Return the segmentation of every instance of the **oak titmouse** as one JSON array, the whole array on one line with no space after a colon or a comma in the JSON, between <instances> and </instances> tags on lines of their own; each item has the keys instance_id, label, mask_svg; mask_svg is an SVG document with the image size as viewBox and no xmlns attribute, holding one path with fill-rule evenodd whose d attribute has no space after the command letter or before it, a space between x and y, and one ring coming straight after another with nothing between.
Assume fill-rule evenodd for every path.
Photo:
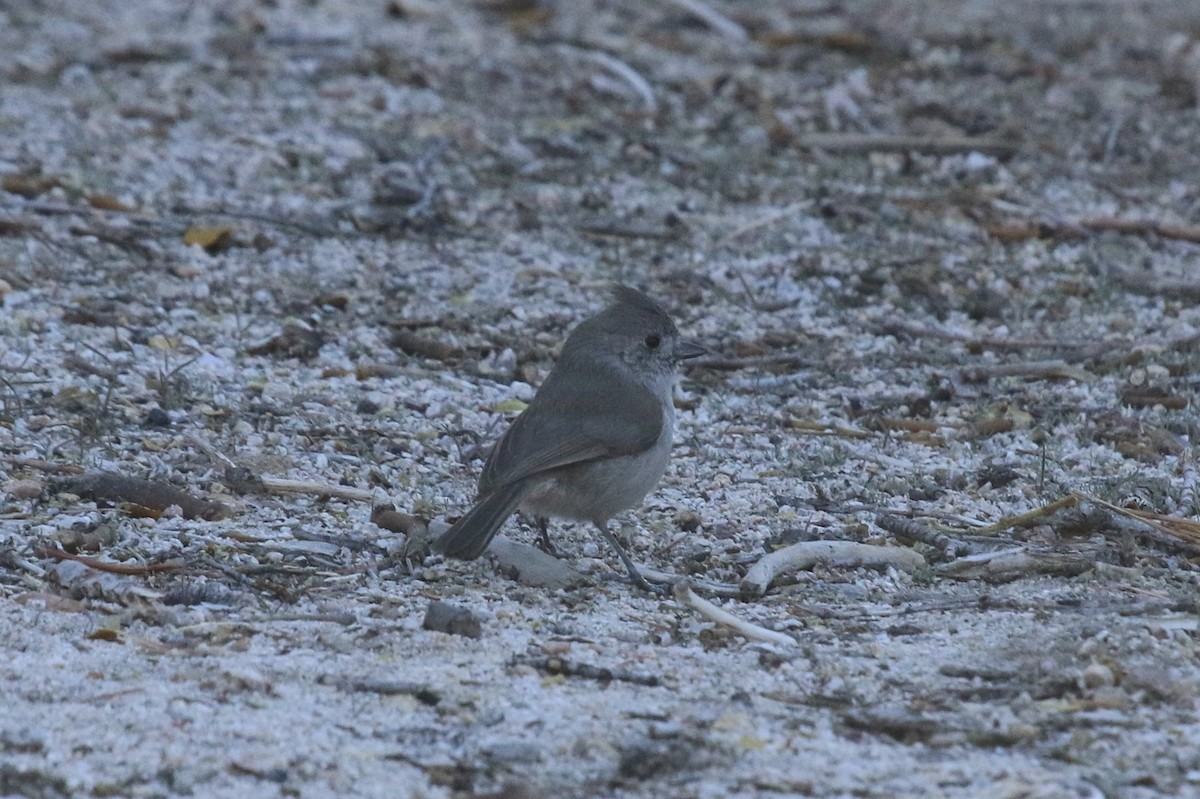
<instances>
[{"instance_id":1,"label":"oak titmouse","mask_svg":"<svg viewBox=\"0 0 1200 799\"><path fill-rule=\"evenodd\" d=\"M672 390L677 363L707 353L703 347L680 339L678 330L663 308L644 294L626 286L615 286L609 307L578 325L565 341L559 360L533 398L492 449L479 480L477 503L434 543L434 549L454 558L473 559L482 554L502 524L518 507L540 518L555 517L594 522L617 552L635 585L654 592L606 526L612 515L639 504L660 479L669 460L674 422Z\"/></svg>"}]
</instances>

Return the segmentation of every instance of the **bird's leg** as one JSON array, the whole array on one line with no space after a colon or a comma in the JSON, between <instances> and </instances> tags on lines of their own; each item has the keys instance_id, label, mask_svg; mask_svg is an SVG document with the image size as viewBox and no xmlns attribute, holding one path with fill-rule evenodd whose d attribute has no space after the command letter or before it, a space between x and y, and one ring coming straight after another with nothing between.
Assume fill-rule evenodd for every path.
<instances>
[{"instance_id":1,"label":"bird's leg","mask_svg":"<svg viewBox=\"0 0 1200 799\"><path fill-rule=\"evenodd\" d=\"M596 523L611 546L619 556L627 570L631 582L637 587L649 593L661 596L666 594L670 591L667 586L650 583L641 574L629 556L622 547L614 535L609 530L607 524Z\"/></svg>"},{"instance_id":2,"label":"bird's leg","mask_svg":"<svg viewBox=\"0 0 1200 799\"><path fill-rule=\"evenodd\" d=\"M541 516L537 516L536 522L539 532L538 544L542 550L553 557L558 557L558 553L555 547L551 541L548 534L548 518Z\"/></svg>"}]
</instances>

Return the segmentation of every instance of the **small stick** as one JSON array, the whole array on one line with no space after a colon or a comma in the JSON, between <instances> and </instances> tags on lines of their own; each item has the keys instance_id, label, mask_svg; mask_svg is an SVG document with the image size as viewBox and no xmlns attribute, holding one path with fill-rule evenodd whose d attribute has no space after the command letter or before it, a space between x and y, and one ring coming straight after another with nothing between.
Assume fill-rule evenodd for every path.
<instances>
[{"instance_id":1,"label":"small stick","mask_svg":"<svg viewBox=\"0 0 1200 799\"><path fill-rule=\"evenodd\" d=\"M989 526L988 522L958 514L946 513L923 509L919 512L911 509L897 508L859 502L855 501L836 506L823 506L819 509L832 514L843 514L864 513L885 514L909 518L917 516L953 523L974 529L985 528Z\"/></svg>"},{"instance_id":2,"label":"small stick","mask_svg":"<svg viewBox=\"0 0 1200 799\"><path fill-rule=\"evenodd\" d=\"M227 468L237 468L236 463L219 451L197 436L191 433L187 433L184 437L184 440L207 454L210 459L221 463Z\"/></svg>"},{"instance_id":3,"label":"small stick","mask_svg":"<svg viewBox=\"0 0 1200 799\"><path fill-rule=\"evenodd\" d=\"M140 233L135 229L96 225L88 227L76 225L69 228L69 232L73 235L81 237L93 237L99 241L117 246L123 249L134 251L143 257L148 258L154 254L153 249L137 240Z\"/></svg>"},{"instance_id":4,"label":"small stick","mask_svg":"<svg viewBox=\"0 0 1200 799\"><path fill-rule=\"evenodd\" d=\"M586 59L603 68L630 85L641 98L644 109L651 114L657 113L658 106L653 89L647 81L628 64L606 53L596 50L584 50L580 51Z\"/></svg>"},{"instance_id":5,"label":"small stick","mask_svg":"<svg viewBox=\"0 0 1200 799\"><path fill-rule=\"evenodd\" d=\"M333 497L354 501L374 502L375 496L373 491L345 486L261 476L256 475L243 468L196 436L189 434L184 438L190 443L203 451L211 458L227 466L223 481L234 490L246 493L254 491L273 491L279 493L294 493Z\"/></svg>"},{"instance_id":6,"label":"small stick","mask_svg":"<svg viewBox=\"0 0 1200 799\"><path fill-rule=\"evenodd\" d=\"M211 216L260 222L278 227L284 227L293 229L311 236L324 238L336 236L340 233L335 229L281 217L262 212L233 209L224 209L212 207L206 208L193 207L180 203L172 207L171 211L176 214L195 216Z\"/></svg>"},{"instance_id":7,"label":"small stick","mask_svg":"<svg viewBox=\"0 0 1200 799\"><path fill-rule=\"evenodd\" d=\"M1113 276L1127 289L1139 294L1154 296L1160 296L1165 295L1187 300L1200 300L1200 282L1194 281L1162 279L1153 279L1127 270L1113 269Z\"/></svg>"},{"instance_id":8,"label":"small stick","mask_svg":"<svg viewBox=\"0 0 1200 799\"><path fill-rule=\"evenodd\" d=\"M23 234L37 232L44 232L42 227L36 222L32 220L0 217L0 236L14 236L19 234Z\"/></svg>"},{"instance_id":9,"label":"small stick","mask_svg":"<svg viewBox=\"0 0 1200 799\"><path fill-rule=\"evenodd\" d=\"M72 554L65 551L52 548L43 548L36 553L42 557L47 557L59 560L68 560L77 562L99 571L103 571L123 575L138 575L177 570L183 566L179 563L132 564L108 561L86 556Z\"/></svg>"},{"instance_id":10,"label":"small stick","mask_svg":"<svg viewBox=\"0 0 1200 799\"><path fill-rule=\"evenodd\" d=\"M906 572L915 571L925 565L925 559L917 552L905 548L876 546L846 541L810 541L796 544L775 551L765 556L752 566L740 584L744 596L755 597L764 595L775 579L782 574L810 568L818 563L824 562L845 567L893 567Z\"/></svg>"},{"instance_id":11,"label":"small stick","mask_svg":"<svg viewBox=\"0 0 1200 799\"><path fill-rule=\"evenodd\" d=\"M611 669L590 664L573 662L557 657L530 658L514 655L511 661L511 665L525 665L549 674L597 680L602 682L617 681L649 686L658 686L662 681L655 675L646 675Z\"/></svg>"},{"instance_id":12,"label":"small stick","mask_svg":"<svg viewBox=\"0 0 1200 799\"><path fill-rule=\"evenodd\" d=\"M693 590L703 594L725 598L740 598L742 594L740 589L737 585L695 578L689 578L690 585ZM639 565L639 570L649 582L670 585L680 580L680 575L642 565Z\"/></svg>"},{"instance_id":13,"label":"small stick","mask_svg":"<svg viewBox=\"0 0 1200 799\"><path fill-rule=\"evenodd\" d=\"M740 618L728 612L697 595L686 580L681 580L675 584L675 596L680 601L715 623L729 627L747 639L771 643L786 647L795 647L797 642L792 637L780 632L774 631Z\"/></svg>"},{"instance_id":14,"label":"small stick","mask_svg":"<svg viewBox=\"0 0 1200 799\"><path fill-rule=\"evenodd\" d=\"M769 366L782 365L800 367L810 367L815 365L811 359L796 353L780 353L770 355L746 357L716 356L705 356L688 362L696 366L711 369L725 370L758 369Z\"/></svg>"},{"instance_id":15,"label":"small stick","mask_svg":"<svg viewBox=\"0 0 1200 799\"><path fill-rule=\"evenodd\" d=\"M1027 526L1033 522L1052 515L1058 511L1066 508L1073 507L1079 503L1081 498L1079 495L1071 494L1049 504L1025 513L1003 518L996 522L982 527L978 527L972 532L978 535L993 535L1017 526Z\"/></svg>"},{"instance_id":16,"label":"small stick","mask_svg":"<svg viewBox=\"0 0 1200 799\"><path fill-rule=\"evenodd\" d=\"M993 378L1006 377L1019 377L1029 379L1051 379L1060 378L1071 379L1081 382L1089 382L1095 378L1092 374L1081 368L1072 366L1061 360L965 367L960 372L963 379L969 382L984 382Z\"/></svg>"},{"instance_id":17,"label":"small stick","mask_svg":"<svg viewBox=\"0 0 1200 799\"><path fill-rule=\"evenodd\" d=\"M978 337L942 328L929 326L903 320L895 320L879 327L882 331L892 335L899 333L916 338L933 338L947 341L960 342L973 349L1003 349L1007 350L1036 349L1086 349L1101 346L1107 348L1118 346L1117 342L1101 342L1093 341L990 337L986 336Z\"/></svg>"},{"instance_id":18,"label":"small stick","mask_svg":"<svg viewBox=\"0 0 1200 799\"><path fill-rule=\"evenodd\" d=\"M1091 231L1110 231L1131 235L1156 235L1163 238L1186 241L1193 243L1200 243L1200 226L1175 224L1153 220L1136 220L1107 217L1093 217L1071 220L1073 224ZM1190 285L1196 292L1193 298L1200 297L1200 284L1192 283Z\"/></svg>"},{"instance_id":19,"label":"small stick","mask_svg":"<svg viewBox=\"0 0 1200 799\"><path fill-rule=\"evenodd\" d=\"M693 16L718 33L728 41L736 43L744 43L749 41L749 35L742 26L717 10L698 0L668 0L668 2Z\"/></svg>"},{"instance_id":20,"label":"small stick","mask_svg":"<svg viewBox=\"0 0 1200 799\"><path fill-rule=\"evenodd\" d=\"M787 426L791 429L814 435L825 435L859 439L866 439L873 438L876 434L871 432L847 428L832 424L795 419L785 421Z\"/></svg>"},{"instance_id":21,"label":"small stick","mask_svg":"<svg viewBox=\"0 0 1200 799\"><path fill-rule=\"evenodd\" d=\"M804 202L793 203L781 209L776 210L743 225L726 234L717 240L716 246L721 247L747 234L776 223L812 206L812 201L802 201Z\"/></svg>"},{"instance_id":22,"label":"small stick","mask_svg":"<svg viewBox=\"0 0 1200 799\"><path fill-rule=\"evenodd\" d=\"M893 534L898 539L905 543L913 541L923 543L937 550L943 559L949 560L970 554L973 548L970 544L950 537L934 528L915 520L892 515L880 514L875 519L875 523L881 528Z\"/></svg>"},{"instance_id":23,"label":"small stick","mask_svg":"<svg viewBox=\"0 0 1200 799\"><path fill-rule=\"evenodd\" d=\"M225 518L231 509L219 502L204 500L165 483L137 478L111 472L96 472L59 480L54 485L55 490L76 494L82 497L100 501L127 502L160 512L173 505L180 507L184 518L213 521Z\"/></svg>"},{"instance_id":24,"label":"small stick","mask_svg":"<svg viewBox=\"0 0 1200 799\"><path fill-rule=\"evenodd\" d=\"M324 543L358 552L367 551L386 554L386 549L375 542L365 540L353 535L320 532L313 530L303 530L295 527L291 532L294 539L304 541L312 541L320 543Z\"/></svg>"},{"instance_id":25,"label":"small stick","mask_svg":"<svg viewBox=\"0 0 1200 799\"><path fill-rule=\"evenodd\" d=\"M299 622L330 623L348 626L355 624L358 620L354 614L348 612L342 613L333 612L329 613L288 613L244 619L248 623Z\"/></svg>"},{"instance_id":26,"label":"small stick","mask_svg":"<svg viewBox=\"0 0 1200 799\"><path fill-rule=\"evenodd\" d=\"M1124 219L1112 217L1082 217L1071 219L1044 219L1033 221L987 226L987 233L993 237L1005 241L1018 241L1039 238L1080 238L1091 232L1114 232L1125 235L1151 236L1200 244L1200 226L1170 223L1153 220ZM1200 284L1180 282L1180 285L1190 290L1193 298L1200 297ZM1136 291L1137 285L1126 285ZM1137 277L1131 279L1141 282Z\"/></svg>"},{"instance_id":27,"label":"small stick","mask_svg":"<svg viewBox=\"0 0 1200 799\"><path fill-rule=\"evenodd\" d=\"M1195 515L1200 513L1200 508L1196 503L1197 470L1194 463L1189 462L1184 468L1182 478L1182 485L1177 511L1183 516Z\"/></svg>"},{"instance_id":28,"label":"small stick","mask_svg":"<svg viewBox=\"0 0 1200 799\"><path fill-rule=\"evenodd\" d=\"M374 497L374 491L338 485L308 481L286 479L263 476L257 478L257 483L265 490L277 493L287 493L334 497L351 501L372 502Z\"/></svg>"},{"instance_id":29,"label":"small stick","mask_svg":"<svg viewBox=\"0 0 1200 799\"><path fill-rule=\"evenodd\" d=\"M1129 508L1124 508L1094 497L1079 495L1082 512L1087 504L1092 502L1127 524L1115 525L1120 529L1123 525L1127 530L1132 524L1134 534L1146 536L1157 543L1195 553L1200 552L1200 522L1188 519Z\"/></svg>"},{"instance_id":30,"label":"small stick","mask_svg":"<svg viewBox=\"0 0 1200 799\"><path fill-rule=\"evenodd\" d=\"M957 579L981 579L1000 582L1007 582L1029 574L1046 574L1076 576L1093 569L1093 560L1079 554L1055 552L1039 552L1020 547L1001 551L985 553L957 559L937 567L938 574Z\"/></svg>"},{"instance_id":31,"label":"small stick","mask_svg":"<svg viewBox=\"0 0 1200 799\"><path fill-rule=\"evenodd\" d=\"M146 686L137 686L103 693L88 697L78 697L74 701L85 704L90 703L106 703L115 698L141 692L146 690Z\"/></svg>"},{"instance_id":32,"label":"small stick","mask_svg":"<svg viewBox=\"0 0 1200 799\"><path fill-rule=\"evenodd\" d=\"M586 235L601 237L627 238L665 239L674 238L677 234L674 230L666 228L641 226L624 223L617 221L603 221L599 222L582 223L575 226L577 230Z\"/></svg>"},{"instance_id":33,"label":"small stick","mask_svg":"<svg viewBox=\"0 0 1200 799\"><path fill-rule=\"evenodd\" d=\"M340 689L349 692L358 692L378 694L383 696L406 695L411 696L424 704L432 706L438 704L441 700L441 693L430 685L423 683L382 679L367 678L356 680L347 680L337 683Z\"/></svg>"},{"instance_id":34,"label":"small stick","mask_svg":"<svg viewBox=\"0 0 1200 799\"><path fill-rule=\"evenodd\" d=\"M78 475L87 472L84 468L75 464L57 463L35 458L5 458L16 467L35 469L46 473Z\"/></svg>"},{"instance_id":35,"label":"small stick","mask_svg":"<svg viewBox=\"0 0 1200 799\"><path fill-rule=\"evenodd\" d=\"M797 137L795 143L802 148L821 149L836 152L892 152L896 153L919 152L935 155L948 155L975 152L997 155L1002 157L1014 154L1018 147L1018 143L995 139L968 137L951 137L939 139L902 135L847 133L806 133Z\"/></svg>"}]
</instances>

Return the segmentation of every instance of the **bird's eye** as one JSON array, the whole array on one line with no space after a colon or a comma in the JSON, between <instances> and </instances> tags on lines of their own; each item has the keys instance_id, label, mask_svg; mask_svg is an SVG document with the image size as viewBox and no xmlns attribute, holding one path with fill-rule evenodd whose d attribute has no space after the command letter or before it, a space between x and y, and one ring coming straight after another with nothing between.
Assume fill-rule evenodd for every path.
<instances>
[{"instance_id":1,"label":"bird's eye","mask_svg":"<svg viewBox=\"0 0 1200 799\"><path fill-rule=\"evenodd\" d=\"M645 339L645 344L649 349L654 350L660 346L661 342L660 336L656 334L650 334Z\"/></svg>"}]
</instances>

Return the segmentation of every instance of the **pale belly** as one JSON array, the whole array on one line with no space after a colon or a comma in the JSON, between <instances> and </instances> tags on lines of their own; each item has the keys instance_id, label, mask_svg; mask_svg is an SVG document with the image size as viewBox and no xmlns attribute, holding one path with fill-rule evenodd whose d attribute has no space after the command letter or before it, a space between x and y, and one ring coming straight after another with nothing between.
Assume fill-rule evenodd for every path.
<instances>
[{"instance_id":1,"label":"pale belly","mask_svg":"<svg viewBox=\"0 0 1200 799\"><path fill-rule=\"evenodd\" d=\"M590 521L602 525L617 513L638 505L660 480L669 461L673 429L673 408L665 413L663 433L652 449L640 454L586 463L557 470L531 486L521 502L521 509L538 516Z\"/></svg>"}]
</instances>

